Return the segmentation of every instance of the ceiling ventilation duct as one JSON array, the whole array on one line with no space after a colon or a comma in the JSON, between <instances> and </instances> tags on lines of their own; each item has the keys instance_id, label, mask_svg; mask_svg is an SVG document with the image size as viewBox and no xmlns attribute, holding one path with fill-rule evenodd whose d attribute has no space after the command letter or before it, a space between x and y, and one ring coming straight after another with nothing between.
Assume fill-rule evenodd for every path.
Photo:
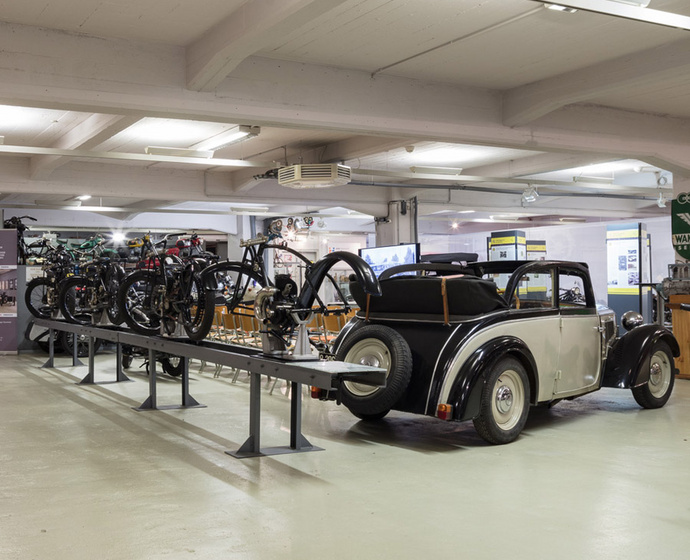
<instances>
[{"instance_id":1,"label":"ceiling ventilation duct","mask_svg":"<svg viewBox=\"0 0 690 560\"><path fill-rule=\"evenodd\" d=\"M278 183L284 186L297 189L320 188L325 188L339 186L347 184L351 181L351 168L338 164L299 164L280 168L278 171Z\"/></svg>"}]
</instances>

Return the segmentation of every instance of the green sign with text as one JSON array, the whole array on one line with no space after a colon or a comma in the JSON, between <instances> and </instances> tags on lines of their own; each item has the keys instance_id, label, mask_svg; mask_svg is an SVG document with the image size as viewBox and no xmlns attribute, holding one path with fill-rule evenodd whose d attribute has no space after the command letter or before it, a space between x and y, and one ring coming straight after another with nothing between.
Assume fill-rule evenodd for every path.
<instances>
[{"instance_id":1,"label":"green sign with text","mask_svg":"<svg viewBox=\"0 0 690 560\"><path fill-rule=\"evenodd\" d=\"M690 193L680 193L672 202L672 241L675 251L682 257L686 259L690 259Z\"/></svg>"}]
</instances>

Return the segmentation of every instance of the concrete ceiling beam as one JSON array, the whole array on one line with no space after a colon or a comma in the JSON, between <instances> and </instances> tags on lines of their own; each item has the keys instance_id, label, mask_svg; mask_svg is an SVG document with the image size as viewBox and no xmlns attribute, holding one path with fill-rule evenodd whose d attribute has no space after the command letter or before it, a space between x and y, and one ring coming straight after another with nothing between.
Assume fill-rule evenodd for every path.
<instances>
[{"instance_id":1,"label":"concrete ceiling beam","mask_svg":"<svg viewBox=\"0 0 690 560\"><path fill-rule=\"evenodd\" d=\"M509 147L540 151L559 151L638 158L654 157L663 162L666 153L672 154L672 163L690 174L690 156L676 156L678 149L690 153L690 120L584 105L568 105L537 120L530 127L508 128L502 123L502 92L381 75L372 79L369 73L255 57L247 59L212 93L187 91L179 66L184 63L184 49L93 38L11 25L11 33L0 33L0 103L137 116L173 117L221 122L247 122L260 125L333 130L349 133ZM8 27L0 23L0 31Z\"/></svg>"},{"instance_id":2,"label":"concrete ceiling beam","mask_svg":"<svg viewBox=\"0 0 690 560\"><path fill-rule=\"evenodd\" d=\"M67 150L78 149L86 150L93 149L138 121L139 117L128 117L117 115L93 114L68 131L53 144L52 148ZM54 170L68 162L71 158L63 156L38 155L31 158L30 169L30 177L37 180L46 180Z\"/></svg>"},{"instance_id":3,"label":"concrete ceiling beam","mask_svg":"<svg viewBox=\"0 0 690 560\"><path fill-rule=\"evenodd\" d=\"M244 60L251 55L273 44L304 26L314 19L344 4L344 0L254 0L243 4L228 17L203 34L202 38L186 48L187 87L192 90L201 91L212 91Z\"/></svg>"},{"instance_id":4,"label":"concrete ceiling beam","mask_svg":"<svg viewBox=\"0 0 690 560\"><path fill-rule=\"evenodd\" d=\"M611 161L612 158L598 154L586 154L560 153L548 153L492 164L466 168L462 170L469 175L508 177L517 177L563 170L582 166Z\"/></svg>"},{"instance_id":5,"label":"concrete ceiling beam","mask_svg":"<svg viewBox=\"0 0 690 560\"><path fill-rule=\"evenodd\" d=\"M690 69L690 40L685 39L631 55L628 55L512 89L503 93L503 124L510 127L524 126L547 114L567 105L595 100L600 96L625 91L637 87L660 83L666 88L675 83L683 83Z\"/></svg>"}]
</instances>

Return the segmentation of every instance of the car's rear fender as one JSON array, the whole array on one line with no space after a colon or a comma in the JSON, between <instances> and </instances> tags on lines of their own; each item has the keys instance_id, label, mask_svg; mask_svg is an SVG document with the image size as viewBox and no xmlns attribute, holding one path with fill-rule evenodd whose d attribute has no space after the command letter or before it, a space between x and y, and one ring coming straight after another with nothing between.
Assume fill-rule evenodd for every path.
<instances>
[{"instance_id":1,"label":"car's rear fender","mask_svg":"<svg viewBox=\"0 0 690 560\"><path fill-rule=\"evenodd\" d=\"M649 381L649 367L644 366L649 363L655 344L660 340L669 345L674 357L680 356L680 349L678 343L672 333L667 329L658 325L646 324L635 328L616 340L608 352L602 384L606 387L627 388L641 385Z\"/></svg>"},{"instance_id":2,"label":"car's rear fender","mask_svg":"<svg viewBox=\"0 0 690 560\"><path fill-rule=\"evenodd\" d=\"M479 413L482 388L487 374L502 358L509 356L517 358L525 368L530 382L530 403L536 404L538 392L538 378L536 362L531 352L525 343L517 337L509 336L501 336L487 342L477 349L464 363L454 381L449 394L449 404L453 404L453 419L461 421L473 418Z\"/></svg>"}]
</instances>

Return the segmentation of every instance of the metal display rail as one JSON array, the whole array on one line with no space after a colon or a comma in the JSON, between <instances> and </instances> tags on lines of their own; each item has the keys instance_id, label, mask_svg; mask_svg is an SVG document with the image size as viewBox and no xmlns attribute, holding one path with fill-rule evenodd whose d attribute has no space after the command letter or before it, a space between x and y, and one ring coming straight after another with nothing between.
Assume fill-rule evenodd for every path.
<instances>
[{"instance_id":1,"label":"metal display rail","mask_svg":"<svg viewBox=\"0 0 690 560\"><path fill-rule=\"evenodd\" d=\"M43 367L54 367L53 330L72 332L75 336L74 349L78 335L89 337L88 374L78 383L83 384L94 384L94 339L112 341L117 345L116 360L116 380L111 382L130 381L122 371L122 343L149 350L149 397L135 411L162 409L196 407L202 406L189 393L189 378L188 365L189 359L196 359L250 372L249 436L240 448L226 453L239 458L322 450L310 444L301 431L302 384L329 390L338 388L344 380L375 386L385 386L386 370L362 365L331 361L284 361L266 357L257 349L208 341L196 342L185 339L140 335L119 327L83 326L56 320L36 319L34 323L49 329L49 359ZM285 380L291 383L290 398L290 445L261 449L260 443L261 390L261 374ZM156 355L159 351L183 358L182 387L182 405L158 406L156 392Z\"/></svg>"}]
</instances>

